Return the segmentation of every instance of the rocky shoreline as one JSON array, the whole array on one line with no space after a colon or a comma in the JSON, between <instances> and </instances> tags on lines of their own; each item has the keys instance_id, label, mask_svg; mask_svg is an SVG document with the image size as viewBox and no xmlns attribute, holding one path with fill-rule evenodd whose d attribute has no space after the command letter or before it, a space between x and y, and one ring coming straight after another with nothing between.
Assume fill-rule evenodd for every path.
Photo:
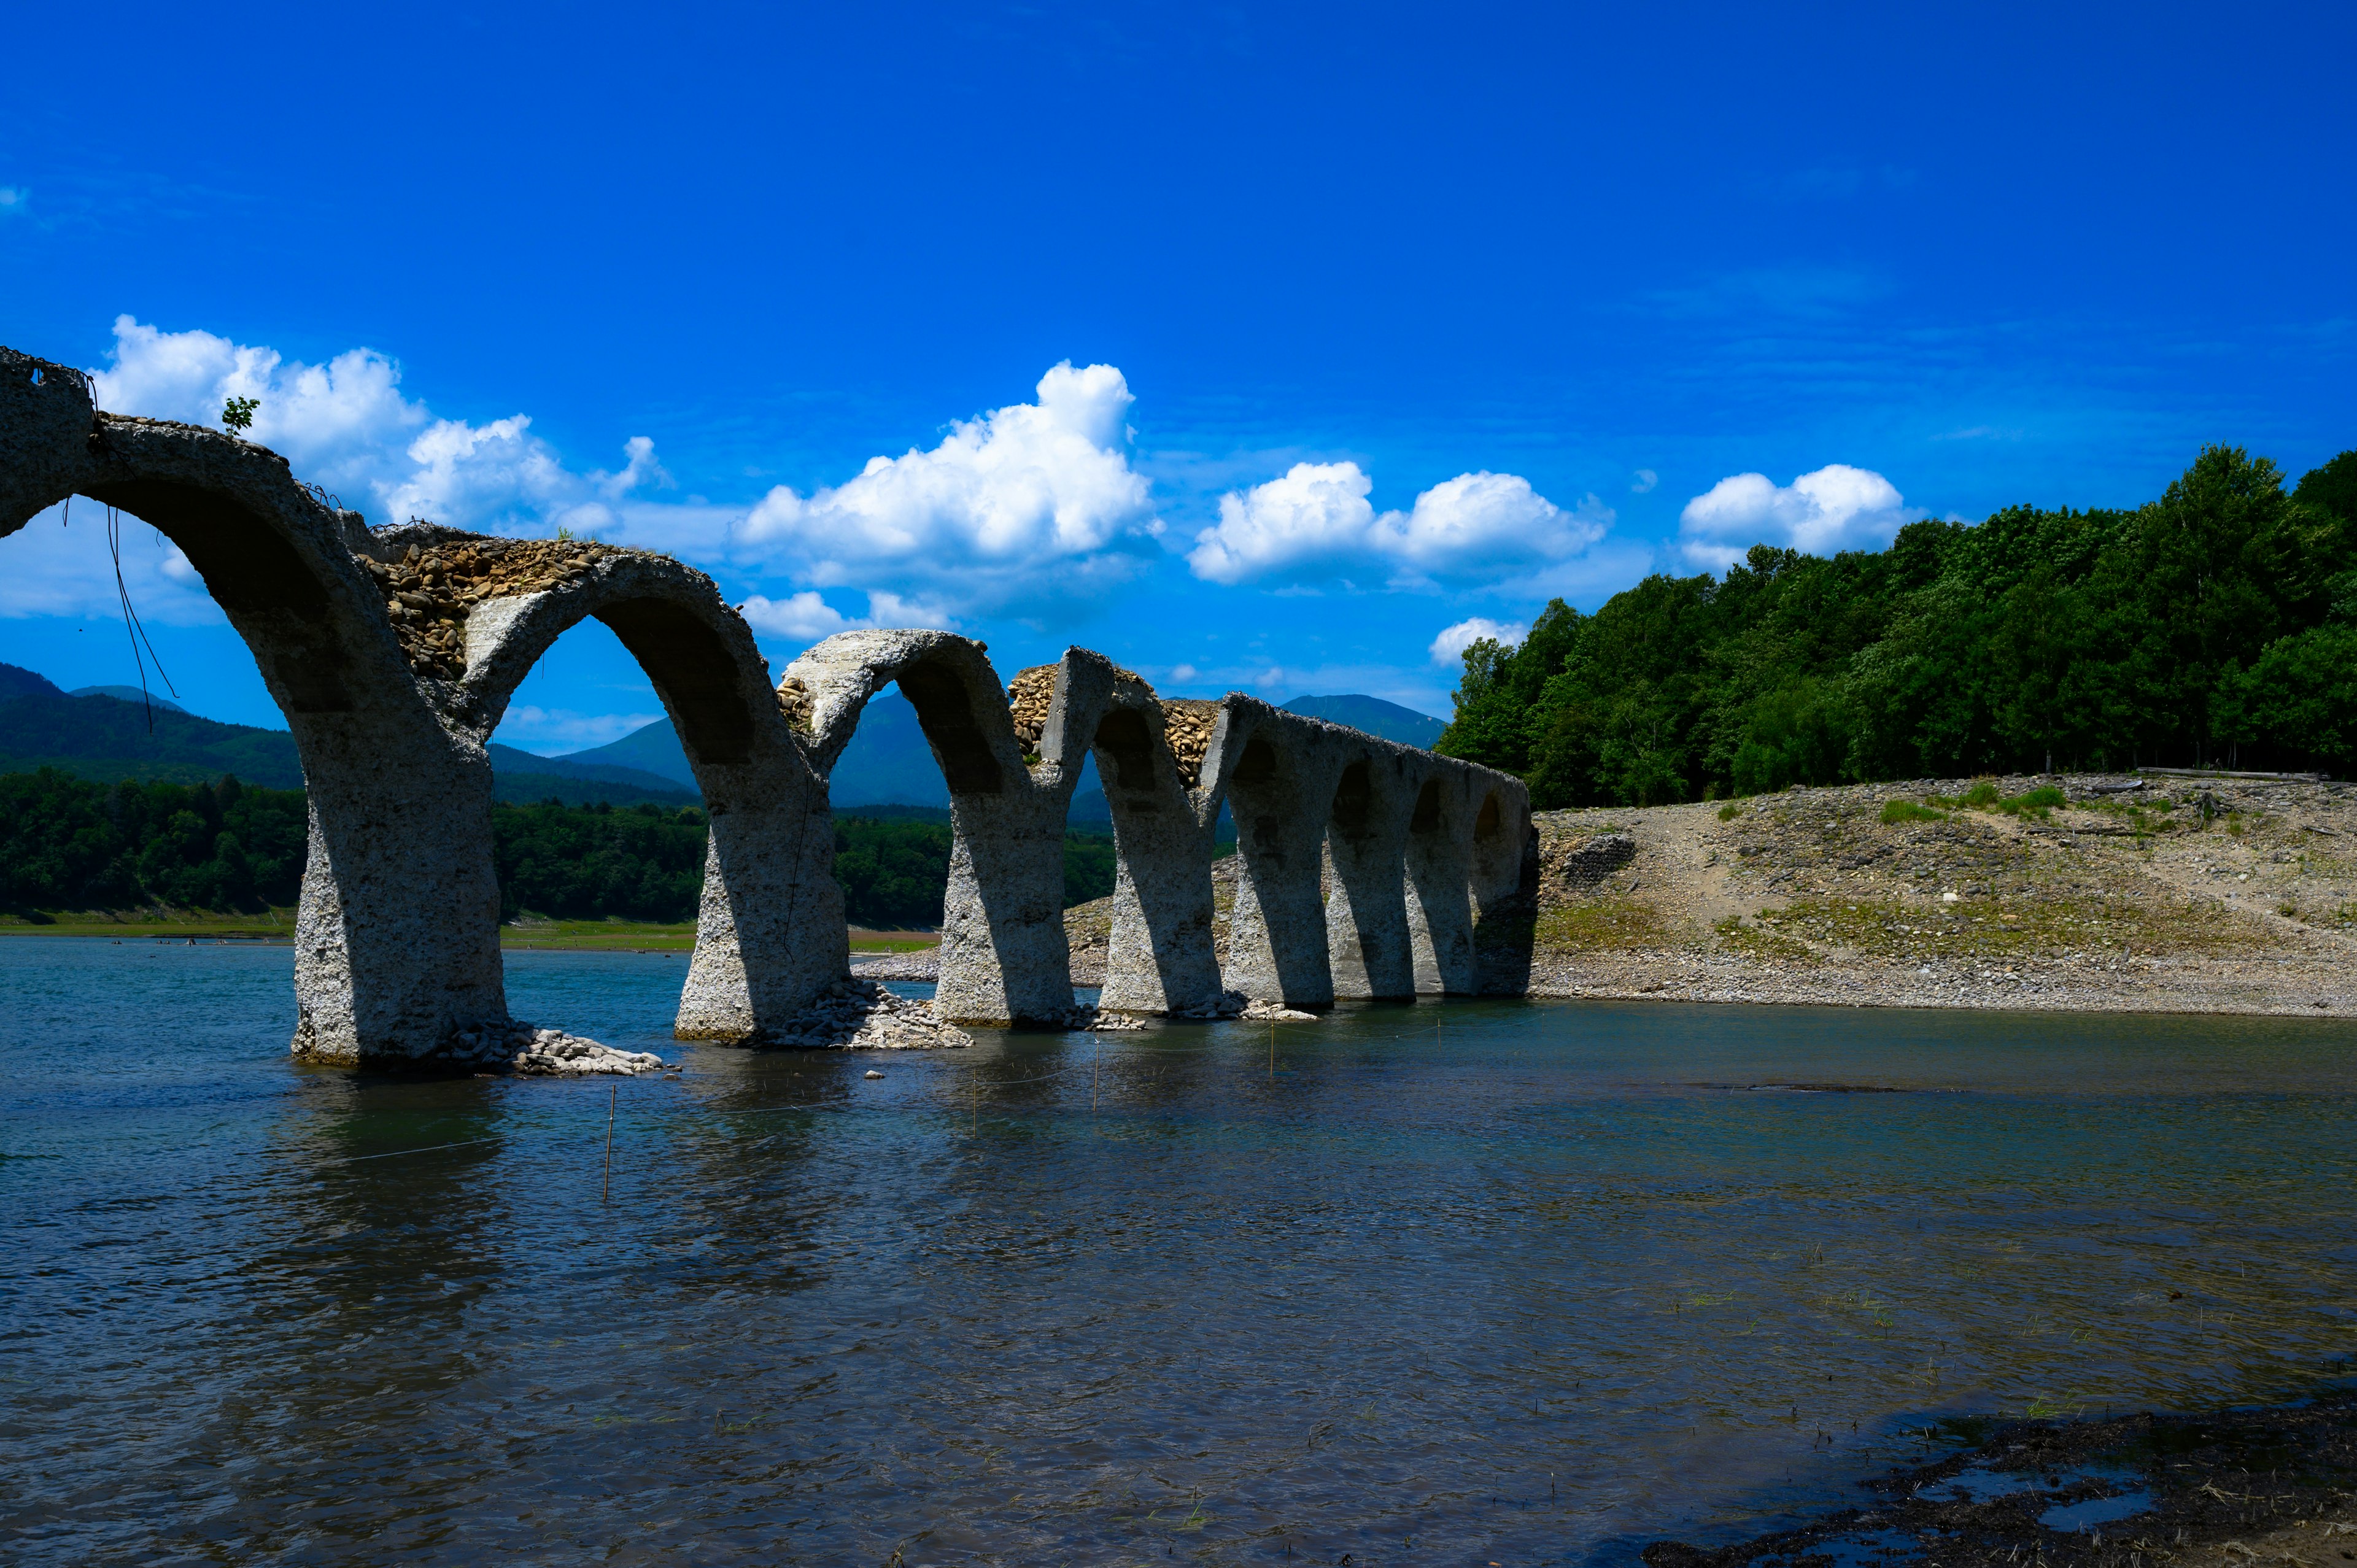
<instances>
[{"instance_id":1,"label":"rocky shoreline","mask_svg":"<svg viewBox=\"0 0 2357 1568\"><path fill-rule=\"evenodd\" d=\"M1749 1565L1935 1563L1941 1568L2018 1568L2042 1563L2055 1568L2253 1568L2259 1563L2322 1568L2357 1560L2357 1392L2338 1391L2299 1404L2189 1415L2153 1413L2073 1422L1950 1420L1940 1434L1969 1444L1929 1465L1893 1470L1863 1483L1871 1498L1796 1527L1715 1550L1656 1541L1641 1552L1649 1568L1746 1568Z\"/></svg>"}]
</instances>

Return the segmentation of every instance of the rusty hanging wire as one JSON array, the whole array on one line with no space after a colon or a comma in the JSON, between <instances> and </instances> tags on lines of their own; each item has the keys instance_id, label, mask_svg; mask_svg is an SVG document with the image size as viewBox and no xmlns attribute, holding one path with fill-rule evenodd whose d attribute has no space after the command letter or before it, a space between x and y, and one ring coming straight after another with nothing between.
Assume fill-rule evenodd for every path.
<instances>
[{"instance_id":1,"label":"rusty hanging wire","mask_svg":"<svg viewBox=\"0 0 2357 1568\"><path fill-rule=\"evenodd\" d=\"M153 660L158 675L175 698L178 695L133 607L121 564L121 521L116 510L111 504L106 509L108 542L127 634L130 639L139 677L148 732L154 733L154 710L146 678L146 660ZM145 660L141 658L142 644L145 645Z\"/></svg>"}]
</instances>

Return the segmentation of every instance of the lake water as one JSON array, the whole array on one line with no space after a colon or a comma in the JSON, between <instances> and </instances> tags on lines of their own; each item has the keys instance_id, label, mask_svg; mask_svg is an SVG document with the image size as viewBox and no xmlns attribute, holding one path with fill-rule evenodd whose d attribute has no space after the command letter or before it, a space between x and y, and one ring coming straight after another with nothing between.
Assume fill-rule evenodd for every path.
<instances>
[{"instance_id":1,"label":"lake water","mask_svg":"<svg viewBox=\"0 0 2357 1568\"><path fill-rule=\"evenodd\" d=\"M405 1083L293 1066L288 951L20 938L1 942L0 1555L53 1562L919 1563L1625 1562L1660 1533L1717 1541L1842 1497L1860 1475L1922 1453L1920 1429L1943 1412L2206 1405L2297 1395L2357 1351L2357 1032L2327 1023L1468 1002L1358 1010L1275 1032L1252 1026L1188 1026L1128 1036L985 1035L973 1051L898 1056L754 1055L668 1040L680 958L526 953L509 960L517 1015L684 1061L683 1079L619 1086L609 1197L601 1196L609 1085L487 1079Z\"/></svg>"}]
</instances>

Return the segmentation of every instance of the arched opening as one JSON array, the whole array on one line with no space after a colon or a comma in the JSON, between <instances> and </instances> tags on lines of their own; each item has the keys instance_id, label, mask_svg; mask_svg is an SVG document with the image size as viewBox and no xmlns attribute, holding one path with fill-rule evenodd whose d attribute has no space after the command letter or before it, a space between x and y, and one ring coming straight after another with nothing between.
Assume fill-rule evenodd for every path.
<instances>
[{"instance_id":1,"label":"arched opening","mask_svg":"<svg viewBox=\"0 0 2357 1568\"><path fill-rule=\"evenodd\" d=\"M145 522L178 549L244 640L282 712L289 716L348 713L353 708L349 655L333 624L328 592L293 544L254 513L222 496L161 480L92 487L89 498ZM272 647L255 647L249 627L257 620L268 628Z\"/></svg>"},{"instance_id":2,"label":"arched opening","mask_svg":"<svg viewBox=\"0 0 2357 1568\"><path fill-rule=\"evenodd\" d=\"M642 931L643 946L677 948L684 957L708 871L710 813L697 764L726 765L749 760L750 716L733 685L733 664L715 633L680 607L646 598L601 605L554 630L499 705L499 721L484 737L493 773L492 842L510 983L526 983L515 1005L533 1015L528 984L513 950L564 936L570 941L601 941L600 929L619 933L653 925L676 928L672 933Z\"/></svg>"},{"instance_id":3,"label":"arched opening","mask_svg":"<svg viewBox=\"0 0 2357 1568\"><path fill-rule=\"evenodd\" d=\"M1115 785L1125 791L1146 792L1156 788L1152 736L1142 714L1130 708L1115 708L1108 712L1100 724L1093 743L1115 761Z\"/></svg>"},{"instance_id":4,"label":"arched opening","mask_svg":"<svg viewBox=\"0 0 2357 1568\"><path fill-rule=\"evenodd\" d=\"M749 760L752 725L736 661L716 630L682 607L659 599L634 599L604 607L595 613L624 645L668 702L683 743L697 760L739 765Z\"/></svg>"},{"instance_id":5,"label":"arched opening","mask_svg":"<svg viewBox=\"0 0 2357 1568\"><path fill-rule=\"evenodd\" d=\"M897 677L901 692L909 699L938 759L948 788L952 794L998 794L1005 788L1000 765L977 720L965 681L941 660L926 660L900 669Z\"/></svg>"},{"instance_id":6,"label":"arched opening","mask_svg":"<svg viewBox=\"0 0 2357 1568\"><path fill-rule=\"evenodd\" d=\"M1426 835L1441 831L1443 823L1441 786L1437 779L1426 781L1421 789L1412 813L1409 828L1412 834Z\"/></svg>"},{"instance_id":7,"label":"arched opening","mask_svg":"<svg viewBox=\"0 0 2357 1568\"><path fill-rule=\"evenodd\" d=\"M1477 843L1497 840L1502 831L1502 817L1497 795L1492 791L1485 797L1475 822L1474 833Z\"/></svg>"}]
</instances>

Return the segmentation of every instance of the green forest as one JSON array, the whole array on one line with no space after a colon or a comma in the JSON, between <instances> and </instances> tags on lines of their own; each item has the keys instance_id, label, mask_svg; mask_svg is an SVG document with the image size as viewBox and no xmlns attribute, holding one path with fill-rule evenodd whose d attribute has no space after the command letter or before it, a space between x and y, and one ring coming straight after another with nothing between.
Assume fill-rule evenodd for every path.
<instances>
[{"instance_id":1,"label":"green forest","mask_svg":"<svg viewBox=\"0 0 2357 1568\"><path fill-rule=\"evenodd\" d=\"M296 902L306 857L307 831L304 792L248 787L230 776L212 785L86 781L51 768L0 777L0 907L16 913L130 908L159 903L179 908L253 911ZM504 921L530 913L561 919L694 920L705 857L705 817L701 809L552 802L493 807L494 854ZM946 821L844 819L835 822L835 869L853 924L885 928L937 926L942 917L952 836ZM1114 882L1112 839L1076 833L1065 842L1067 905L1107 896Z\"/></svg>"},{"instance_id":2,"label":"green forest","mask_svg":"<svg viewBox=\"0 0 2357 1568\"><path fill-rule=\"evenodd\" d=\"M1903 528L1888 549L1820 558L1761 545L1722 577L1652 575L1587 615L1555 600L1516 647L1482 640L1467 649L1452 722L1435 747L1527 779L1534 805L1657 804L1843 782L2162 766L2357 771L2357 452L2344 453L2289 488L2272 462L2213 446L2154 502L2128 510L2007 509L1976 526L1926 521Z\"/></svg>"}]
</instances>

